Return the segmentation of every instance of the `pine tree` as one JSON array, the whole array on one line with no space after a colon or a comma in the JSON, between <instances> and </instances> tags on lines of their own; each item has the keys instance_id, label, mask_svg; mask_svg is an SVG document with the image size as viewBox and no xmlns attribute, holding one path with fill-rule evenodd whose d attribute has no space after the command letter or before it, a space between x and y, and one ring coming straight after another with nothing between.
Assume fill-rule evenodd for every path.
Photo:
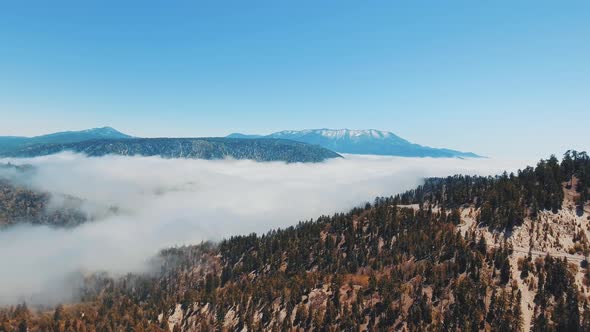
<instances>
[{"instance_id":1,"label":"pine tree","mask_svg":"<svg viewBox=\"0 0 590 332\"><path fill-rule=\"evenodd\" d=\"M503 284L507 284L510 278L510 263L508 259L509 258L505 258L501 267L500 274L500 282Z\"/></svg>"},{"instance_id":2,"label":"pine tree","mask_svg":"<svg viewBox=\"0 0 590 332\"><path fill-rule=\"evenodd\" d=\"M567 288L566 295L566 331L570 331L574 332L579 331L580 325L580 315L578 301L578 295L577 290L575 285L571 285Z\"/></svg>"},{"instance_id":3,"label":"pine tree","mask_svg":"<svg viewBox=\"0 0 590 332\"><path fill-rule=\"evenodd\" d=\"M513 322L512 326L515 330L520 331L522 328L522 311L521 309L522 295L520 290L518 290L516 294L516 296L514 300L512 312L513 314Z\"/></svg>"},{"instance_id":4,"label":"pine tree","mask_svg":"<svg viewBox=\"0 0 590 332\"><path fill-rule=\"evenodd\" d=\"M18 332L28 332L29 330L28 323L26 319L22 319L19 324L18 327Z\"/></svg>"}]
</instances>

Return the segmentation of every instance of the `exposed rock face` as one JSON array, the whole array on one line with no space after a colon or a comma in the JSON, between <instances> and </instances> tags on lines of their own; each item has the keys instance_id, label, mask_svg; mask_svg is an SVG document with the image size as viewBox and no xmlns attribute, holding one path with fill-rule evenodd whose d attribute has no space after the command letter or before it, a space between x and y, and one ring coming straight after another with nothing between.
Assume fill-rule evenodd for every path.
<instances>
[{"instance_id":1,"label":"exposed rock face","mask_svg":"<svg viewBox=\"0 0 590 332\"><path fill-rule=\"evenodd\" d=\"M180 326L184 316L184 312L183 312L181 304L177 304L174 309L173 313L168 317L168 325L171 332L173 331L175 326Z\"/></svg>"}]
</instances>

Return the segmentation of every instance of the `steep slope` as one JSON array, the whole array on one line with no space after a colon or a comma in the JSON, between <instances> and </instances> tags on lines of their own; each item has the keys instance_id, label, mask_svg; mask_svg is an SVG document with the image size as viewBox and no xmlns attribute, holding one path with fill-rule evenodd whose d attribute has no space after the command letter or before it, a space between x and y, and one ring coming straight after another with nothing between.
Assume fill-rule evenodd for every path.
<instances>
[{"instance_id":1,"label":"steep slope","mask_svg":"<svg viewBox=\"0 0 590 332\"><path fill-rule=\"evenodd\" d=\"M249 159L259 161L312 162L320 162L330 158L337 158L341 156L324 148L304 143L278 139L245 139L223 138L132 138L134 139L96 140L64 144L48 144L31 146L6 154L15 157L32 157L52 154L64 151L71 151L84 153L90 156L102 156L110 154L130 156L159 156L165 158L221 159L229 157L237 159Z\"/></svg>"},{"instance_id":2,"label":"steep slope","mask_svg":"<svg viewBox=\"0 0 590 332\"><path fill-rule=\"evenodd\" d=\"M376 130L372 129L366 130L332 129L312 129L296 131L291 130L278 132L268 135L267 137L286 139L318 145L340 153L359 154L386 155L410 157L456 157L475 158L480 156L470 152L463 152L454 150L433 148L412 143L390 132ZM240 136L246 138L257 135L232 134L231 136L236 137Z\"/></svg>"},{"instance_id":3,"label":"steep slope","mask_svg":"<svg viewBox=\"0 0 590 332\"><path fill-rule=\"evenodd\" d=\"M0 153L5 153L29 146L45 144L64 144L83 141L101 139L122 139L131 138L131 136L122 133L110 127L103 127L79 131L67 131L32 137L4 136L0 136Z\"/></svg>"}]
</instances>

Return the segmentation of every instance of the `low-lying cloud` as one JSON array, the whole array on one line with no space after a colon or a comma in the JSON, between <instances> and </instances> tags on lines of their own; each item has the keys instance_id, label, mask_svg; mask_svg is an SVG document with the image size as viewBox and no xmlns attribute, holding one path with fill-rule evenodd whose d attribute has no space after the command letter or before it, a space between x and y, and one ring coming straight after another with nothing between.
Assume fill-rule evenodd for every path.
<instances>
[{"instance_id":1,"label":"low-lying cloud","mask_svg":"<svg viewBox=\"0 0 590 332\"><path fill-rule=\"evenodd\" d=\"M149 258L165 247L187 244L196 244L204 240L218 240L232 235L265 232L271 229L293 225L299 221L346 210L372 200L377 196L389 196L419 185L424 177L457 174L491 175L525 166L524 161L502 161L487 159L460 160L456 159L406 158L346 155L344 159L333 159L319 164L288 164L277 162L263 163L241 160L220 160L216 161L112 156L89 158L81 154L62 153L57 155L28 159L6 159L0 161L34 165L37 169L26 181L27 185L39 190L78 197L84 200L83 208L99 219L71 229L58 229L40 226L19 226L0 232L0 264L3 268L0 277L0 304L14 303L25 300L29 302L50 302L68 300L72 286L67 281L71 273L78 271L107 271L114 274L143 271Z\"/></svg>"}]
</instances>

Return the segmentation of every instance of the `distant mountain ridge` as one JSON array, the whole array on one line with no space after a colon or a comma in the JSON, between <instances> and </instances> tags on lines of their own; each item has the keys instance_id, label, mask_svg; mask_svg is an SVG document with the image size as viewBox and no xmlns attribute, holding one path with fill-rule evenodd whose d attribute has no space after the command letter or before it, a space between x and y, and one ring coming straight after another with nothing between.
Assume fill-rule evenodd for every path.
<instances>
[{"instance_id":1,"label":"distant mountain ridge","mask_svg":"<svg viewBox=\"0 0 590 332\"><path fill-rule=\"evenodd\" d=\"M141 138L128 135L109 127L103 127L77 131L67 131L32 137L8 136L0 136L0 156L31 157L56 153L67 150L84 153L94 156L110 154L128 155L159 156L167 158L189 158L218 159L228 157L239 159L251 159L259 161L315 162L331 158L341 157L338 153L369 155L383 155L409 157L433 157L476 158L481 157L474 153L442 148L434 148L412 143L390 132L372 129L362 130L340 129L326 129L286 130L264 136L235 133L223 138Z\"/></svg>"},{"instance_id":2,"label":"distant mountain ridge","mask_svg":"<svg viewBox=\"0 0 590 332\"><path fill-rule=\"evenodd\" d=\"M0 136L0 153L3 153L36 145L47 144L61 144L79 142L100 139L123 139L132 138L132 136L122 133L110 127L102 127L100 128L95 128L79 131L65 131L32 137L16 136Z\"/></svg>"},{"instance_id":3,"label":"distant mountain ridge","mask_svg":"<svg viewBox=\"0 0 590 332\"><path fill-rule=\"evenodd\" d=\"M32 157L48 155L66 151L71 151L85 154L89 156L102 156L111 154L129 156L159 156L163 158L186 158L211 160L229 158L262 161L282 161L290 163L297 162L319 162L332 158L340 158L339 154L319 146L288 140L268 138L256 139L221 138L126 138L124 139L109 139L89 140L72 143L43 144L24 147L4 154L11 157Z\"/></svg>"},{"instance_id":4,"label":"distant mountain ridge","mask_svg":"<svg viewBox=\"0 0 590 332\"><path fill-rule=\"evenodd\" d=\"M254 137L263 137L287 139L321 146L340 153L359 154L384 155L411 157L444 157L477 158L482 157L474 153L442 148L434 148L412 143L398 136L391 132L372 129L362 130L340 129L324 129L288 130L273 133L267 136L249 135L237 133L231 134L226 137L239 137L243 138Z\"/></svg>"}]
</instances>

